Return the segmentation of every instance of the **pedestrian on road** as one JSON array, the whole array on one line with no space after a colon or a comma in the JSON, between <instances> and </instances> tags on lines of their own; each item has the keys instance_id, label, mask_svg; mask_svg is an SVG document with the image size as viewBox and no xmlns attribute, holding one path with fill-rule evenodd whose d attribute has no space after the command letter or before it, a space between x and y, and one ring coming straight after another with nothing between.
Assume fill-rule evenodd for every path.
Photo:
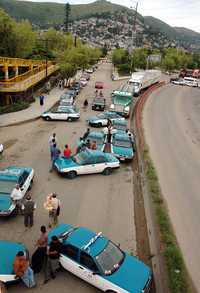
<instances>
[{"instance_id":1,"label":"pedestrian on road","mask_svg":"<svg viewBox=\"0 0 200 293\"><path fill-rule=\"evenodd\" d=\"M57 147L56 143L54 143L52 147L51 145L51 167L50 172L52 172L54 168L55 161L59 158L61 152L60 151Z\"/></svg>"},{"instance_id":2,"label":"pedestrian on road","mask_svg":"<svg viewBox=\"0 0 200 293\"><path fill-rule=\"evenodd\" d=\"M84 101L83 107L84 105L84 108L87 108L88 106L88 100L86 98Z\"/></svg>"},{"instance_id":3,"label":"pedestrian on road","mask_svg":"<svg viewBox=\"0 0 200 293\"><path fill-rule=\"evenodd\" d=\"M39 238L36 243L37 248L33 255L32 256L32 260L31 262L34 273L39 273L41 270L43 266L46 261L47 253L48 235L45 226L41 226L40 230L41 232L41 234Z\"/></svg>"},{"instance_id":4,"label":"pedestrian on road","mask_svg":"<svg viewBox=\"0 0 200 293\"><path fill-rule=\"evenodd\" d=\"M27 195L26 199L23 205L22 204L22 208L24 215L24 223L25 227L32 227L34 223L34 212L36 208L36 205L34 201L32 200L30 195Z\"/></svg>"},{"instance_id":5,"label":"pedestrian on road","mask_svg":"<svg viewBox=\"0 0 200 293\"><path fill-rule=\"evenodd\" d=\"M44 104L44 95L42 93L39 97L40 102L40 106L43 106Z\"/></svg>"},{"instance_id":6,"label":"pedestrian on road","mask_svg":"<svg viewBox=\"0 0 200 293\"><path fill-rule=\"evenodd\" d=\"M49 80L46 85L47 94L49 94L51 89L51 84Z\"/></svg>"},{"instance_id":7,"label":"pedestrian on road","mask_svg":"<svg viewBox=\"0 0 200 293\"><path fill-rule=\"evenodd\" d=\"M45 277L44 284L48 282L50 279L50 277L54 279L56 278L56 272L59 271L60 268L59 263L60 252L62 251L62 244L57 237L58 236L52 236L52 239L48 247L47 248L47 254L48 256L45 271Z\"/></svg>"},{"instance_id":8,"label":"pedestrian on road","mask_svg":"<svg viewBox=\"0 0 200 293\"><path fill-rule=\"evenodd\" d=\"M63 154L65 158L70 158L72 152L71 151L71 150L67 144L65 146L64 153L65 154Z\"/></svg>"},{"instance_id":9,"label":"pedestrian on road","mask_svg":"<svg viewBox=\"0 0 200 293\"><path fill-rule=\"evenodd\" d=\"M0 144L0 157L3 153L4 148L3 144Z\"/></svg>"},{"instance_id":10,"label":"pedestrian on road","mask_svg":"<svg viewBox=\"0 0 200 293\"><path fill-rule=\"evenodd\" d=\"M51 228L53 226L57 225L58 221L58 216L60 215L60 211L61 203L59 199L57 198L57 194L55 193L53 193L51 197L51 205L52 207L50 211L49 212L49 228Z\"/></svg>"},{"instance_id":11,"label":"pedestrian on road","mask_svg":"<svg viewBox=\"0 0 200 293\"><path fill-rule=\"evenodd\" d=\"M95 97L98 97L98 90L96 88L95 93Z\"/></svg>"},{"instance_id":12,"label":"pedestrian on road","mask_svg":"<svg viewBox=\"0 0 200 293\"><path fill-rule=\"evenodd\" d=\"M90 132L90 128L87 128L87 130L84 134L83 136L83 140L85 140L89 134Z\"/></svg>"},{"instance_id":13,"label":"pedestrian on road","mask_svg":"<svg viewBox=\"0 0 200 293\"><path fill-rule=\"evenodd\" d=\"M20 213L21 209L23 195L19 184L16 184L16 186L13 190L11 194L11 198L12 200L16 205L16 209L17 213Z\"/></svg>"},{"instance_id":14,"label":"pedestrian on road","mask_svg":"<svg viewBox=\"0 0 200 293\"><path fill-rule=\"evenodd\" d=\"M91 146L91 143L89 139L88 138L85 145L89 150Z\"/></svg>"},{"instance_id":15,"label":"pedestrian on road","mask_svg":"<svg viewBox=\"0 0 200 293\"><path fill-rule=\"evenodd\" d=\"M53 133L49 138L49 146L53 145L55 142L57 145L57 138L56 133ZM53 142L53 140L54 140L54 141Z\"/></svg>"},{"instance_id":16,"label":"pedestrian on road","mask_svg":"<svg viewBox=\"0 0 200 293\"><path fill-rule=\"evenodd\" d=\"M23 251L19 251L16 256L14 260L13 266L13 270L16 276L15 278L21 278L21 279L28 288L32 288L35 286L35 282L34 277L33 270L30 268L29 263L26 257L25 256Z\"/></svg>"}]
</instances>

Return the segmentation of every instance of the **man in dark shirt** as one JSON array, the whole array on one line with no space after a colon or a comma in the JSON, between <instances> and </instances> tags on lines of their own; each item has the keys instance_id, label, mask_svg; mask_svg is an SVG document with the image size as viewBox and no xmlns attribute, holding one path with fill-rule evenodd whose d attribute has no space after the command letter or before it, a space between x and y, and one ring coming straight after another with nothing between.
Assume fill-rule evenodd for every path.
<instances>
[{"instance_id":1,"label":"man in dark shirt","mask_svg":"<svg viewBox=\"0 0 200 293\"><path fill-rule=\"evenodd\" d=\"M45 279L44 283L47 283L51 276L54 280L56 276L56 271L58 271L60 267L59 265L59 261L60 253L62 248L62 244L59 240L57 236L52 236L52 240L49 245L47 249L47 253L48 257L45 270Z\"/></svg>"}]
</instances>

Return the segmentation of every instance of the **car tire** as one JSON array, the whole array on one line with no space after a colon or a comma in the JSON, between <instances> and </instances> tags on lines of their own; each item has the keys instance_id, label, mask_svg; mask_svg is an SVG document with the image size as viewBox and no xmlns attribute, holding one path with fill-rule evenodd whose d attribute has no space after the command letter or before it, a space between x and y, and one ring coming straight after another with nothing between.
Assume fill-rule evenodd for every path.
<instances>
[{"instance_id":1,"label":"car tire","mask_svg":"<svg viewBox=\"0 0 200 293\"><path fill-rule=\"evenodd\" d=\"M70 179L73 179L77 176L77 172L75 171L71 171L67 173L67 177Z\"/></svg>"},{"instance_id":2,"label":"car tire","mask_svg":"<svg viewBox=\"0 0 200 293\"><path fill-rule=\"evenodd\" d=\"M97 123L97 125L98 127L102 127L103 126L102 123Z\"/></svg>"},{"instance_id":3,"label":"car tire","mask_svg":"<svg viewBox=\"0 0 200 293\"><path fill-rule=\"evenodd\" d=\"M107 176L111 174L112 172L112 168L107 167L109 168L105 168L103 172L103 175Z\"/></svg>"},{"instance_id":4,"label":"car tire","mask_svg":"<svg viewBox=\"0 0 200 293\"><path fill-rule=\"evenodd\" d=\"M71 122L72 120L71 116L70 118L69 116L67 119L67 122Z\"/></svg>"},{"instance_id":5,"label":"car tire","mask_svg":"<svg viewBox=\"0 0 200 293\"><path fill-rule=\"evenodd\" d=\"M112 290L108 290L108 291L105 292L107 293L117 293L117 292Z\"/></svg>"},{"instance_id":6,"label":"car tire","mask_svg":"<svg viewBox=\"0 0 200 293\"><path fill-rule=\"evenodd\" d=\"M46 121L50 121L51 119L48 115L45 119Z\"/></svg>"}]
</instances>

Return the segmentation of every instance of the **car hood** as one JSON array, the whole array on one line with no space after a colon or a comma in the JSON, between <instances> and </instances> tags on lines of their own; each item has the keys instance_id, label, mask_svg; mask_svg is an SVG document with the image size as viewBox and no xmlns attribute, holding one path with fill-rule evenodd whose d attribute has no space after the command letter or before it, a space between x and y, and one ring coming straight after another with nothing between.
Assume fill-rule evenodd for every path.
<instances>
[{"instance_id":1,"label":"car hood","mask_svg":"<svg viewBox=\"0 0 200 293\"><path fill-rule=\"evenodd\" d=\"M121 155L128 157L132 157L133 155L133 150L132 148L128 148L117 146L112 145L112 150L114 154Z\"/></svg>"},{"instance_id":2,"label":"car hood","mask_svg":"<svg viewBox=\"0 0 200 293\"><path fill-rule=\"evenodd\" d=\"M12 201L9 195L5 193L0 193L0 211L8 211L11 205L12 205Z\"/></svg>"},{"instance_id":3,"label":"car hood","mask_svg":"<svg viewBox=\"0 0 200 293\"><path fill-rule=\"evenodd\" d=\"M118 270L111 275L109 276L105 276L105 278L120 287L126 290L131 293L141 293L144 288L145 285L148 281L151 276L151 269L141 262L136 258L126 254L124 261Z\"/></svg>"},{"instance_id":4,"label":"car hood","mask_svg":"<svg viewBox=\"0 0 200 293\"><path fill-rule=\"evenodd\" d=\"M101 120L101 118L99 118L96 116L92 116L91 118L90 116L88 120L90 121L94 121Z\"/></svg>"},{"instance_id":5,"label":"car hood","mask_svg":"<svg viewBox=\"0 0 200 293\"><path fill-rule=\"evenodd\" d=\"M57 159L56 158L55 164L58 169L61 170L65 168L68 168L80 166L72 160L72 157L68 158L61 157Z\"/></svg>"}]
</instances>

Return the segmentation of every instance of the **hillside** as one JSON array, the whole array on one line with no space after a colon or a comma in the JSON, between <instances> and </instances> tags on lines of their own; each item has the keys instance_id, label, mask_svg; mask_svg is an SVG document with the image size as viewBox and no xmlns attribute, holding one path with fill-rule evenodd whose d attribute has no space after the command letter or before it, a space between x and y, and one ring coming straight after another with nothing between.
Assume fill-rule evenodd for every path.
<instances>
[{"instance_id":1,"label":"hillside","mask_svg":"<svg viewBox=\"0 0 200 293\"><path fill-rule=\"evenodd\" d=\"M132 36L131 35L134 11L129 8L111 3L105 0L98 0L98 1L88 4L71 5L71 18L74 24L73 25L76 29L78 28L80 32L79 36L88 39L88 31L91 30L90 25L92 22L93 26L92 28L94 37L100 31L104 31L104 35L107 35L107 39L119 39L115 42L120 43L120 33L124 27L127 35L123 38L122 33L123 42ZM150 16L144 17L138 14L137 21L137 29L140 40L139 45L146 45L155 47L180 46L190 49L198 50L200 47L200 34L185 28L172 27L160 20ZM0 0L0 7L4 9L8 14L18 20L24 19L28 19L31 23L40 28L46 28L54 26L61 27L64 21L64 4L41 2L32 2L17 0ZM84 21L84 20L89 21L88 28ZM104 36L103 35L100 42L104 42ZM105 32L108 27L108 34ZM97 18L95 20L91 18Z\"/></svg>"}]
</instances>

